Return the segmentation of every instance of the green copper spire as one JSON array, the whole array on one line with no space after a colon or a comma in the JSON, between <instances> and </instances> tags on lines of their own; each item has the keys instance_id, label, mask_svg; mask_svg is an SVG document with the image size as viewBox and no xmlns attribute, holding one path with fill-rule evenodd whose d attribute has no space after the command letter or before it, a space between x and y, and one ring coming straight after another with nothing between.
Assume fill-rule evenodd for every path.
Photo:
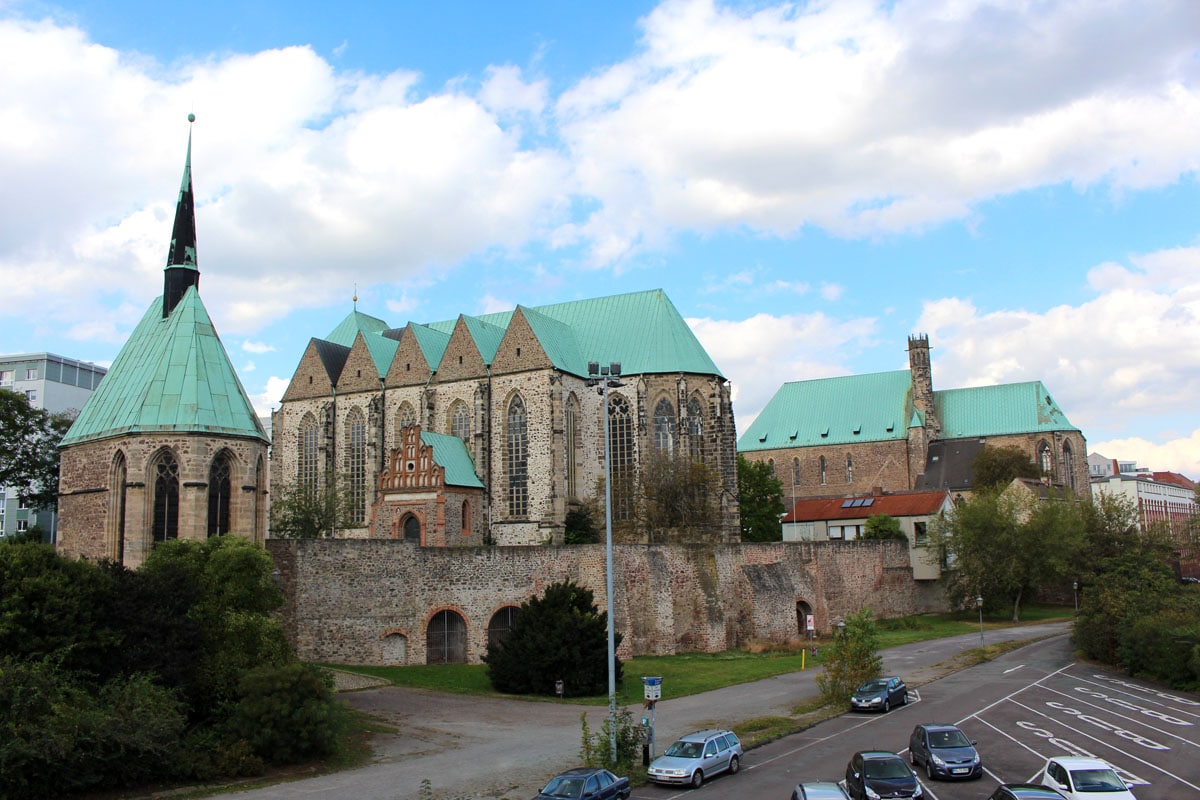
<instances>
[{"instance_id":1,"label":"green copper spire","mask_svg":"<svg viewBox=\"0 0 1200 800\"><path fill-rule=\"evenodd\" d=\"M189 132L186 158L164 278L163 317L167 317L182 298L188 287L194 286L198 289L199 276L196 245L195 207L191 176L191 125L195 118L194 114L188 114Z\"/></svg>"}]
</instances>

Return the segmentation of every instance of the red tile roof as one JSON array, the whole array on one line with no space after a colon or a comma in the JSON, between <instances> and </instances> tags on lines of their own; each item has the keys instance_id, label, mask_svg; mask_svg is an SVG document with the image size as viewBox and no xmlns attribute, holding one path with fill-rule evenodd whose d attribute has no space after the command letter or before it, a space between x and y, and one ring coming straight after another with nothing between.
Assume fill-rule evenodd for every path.
<instances>
[{"instance_id":1,"label":"red tile roof","mask_svg":"<svg viewBox=\"0 0 1200 800\"><path fill-rule=\"evenodd\" d=\"M879 514L886 514L893 517L930 516L938 512L949 495L946 491L930 492L913 492L842 497L820 498L796 501L791 511L783 517L783 522L800 522L845 519L860 519ZM847 507L850 502L856 503Z\"/></svg>"},{"instance_id":2,"label":"red tile roof","mask_svg":"<svg viewBox=\"0 0 1200 800\"><path fill-rule=\"evenodd\" d=\"M1164 483L1168 483L1180 486L1189 489L1195 489L1196 485L1194 482L1181 474L1169 471L1154 471L1152 475L1153 480Z\"/></svg>"}]
</instances>

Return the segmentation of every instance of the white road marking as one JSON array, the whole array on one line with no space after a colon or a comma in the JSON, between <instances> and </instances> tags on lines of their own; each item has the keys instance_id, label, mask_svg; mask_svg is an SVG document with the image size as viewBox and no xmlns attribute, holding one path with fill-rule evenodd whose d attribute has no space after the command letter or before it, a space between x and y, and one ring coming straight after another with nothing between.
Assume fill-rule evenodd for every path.
<instances>
[{"instance_id":1,"label":"white road marking","mask_svg":"<svg viewBox=\"0 0 1200 800\"><path fill-rule=\"evenodd\" d=\"M1003 671L1003 674L1007 674L1023 668L1026 665L1022 664L1015 667L1013 667Z\"/></svg>"}]
</instances>

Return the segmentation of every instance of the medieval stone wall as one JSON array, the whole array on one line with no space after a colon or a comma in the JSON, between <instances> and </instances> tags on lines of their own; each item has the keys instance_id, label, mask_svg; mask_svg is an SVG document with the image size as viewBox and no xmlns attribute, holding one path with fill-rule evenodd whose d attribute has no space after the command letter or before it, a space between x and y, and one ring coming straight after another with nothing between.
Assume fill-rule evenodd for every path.
<instances>
[{"instance_id":1,"label":"medieval stone wall","mask_svg":"<svg viewBox=\"0 0 1200 800\"><path fill-rule=\"evenodd\" d=\"M618 653L624 659L635 655L724 650L756 640L784 641L799 636L798 603L812 609L818 631L827 632L841 619L866 605L883 617L945 610L941 584L913 581L908 551L903 542L849 542L639 546L614 545L615 626L623 638ZM592 590L600 610L605 609L605 548L601 545L543 547L427 548L393 540L268 540L267 547L278 567L288 601L284 611L285 622L302 660L353 664L426 663L426 627L437 612L449 610L463 617L467 634L467 661L477 664L486 650L488 624L497 612L541 594L548 584L569 579Z\"/></svg>"},{"instance_id":2,"label":"medieval stone wall","mask_svg":"<svg viewBox=\"0 0 1200 800\"><path fill-rule=\"evenodd\" d=\"M780 480L784 498L842 496L869 493L877 486L891 492L912 490L917 474L910 474L908 440L784 448L773 450L750 451L742 454L747 460L765 463L773 462L775 475ZM820 460L825 457L825 479L822 484ZM852 461L852 476L847 474L847 457ZM919 458L923 468L925 456L923 452Z\"/></svg>"}]
</instances>

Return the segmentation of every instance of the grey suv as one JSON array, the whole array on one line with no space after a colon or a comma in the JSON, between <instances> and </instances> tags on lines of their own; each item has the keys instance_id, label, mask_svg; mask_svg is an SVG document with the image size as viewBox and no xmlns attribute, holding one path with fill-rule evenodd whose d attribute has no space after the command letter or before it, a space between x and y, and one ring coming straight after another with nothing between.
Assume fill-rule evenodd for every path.
<instances>
[{"instance_id":1,"label":"grey suv","mask_svg":"<svg viewBox=\"0 0 1200 800\"><path fill-rule=\"evenodd\" d=\"M689 785L693 788L699 788L705 779L721 772L735 773L739 770L743 749L735 734L727 730L708 729L687 734L676 741L666 752L651 763L647 771L648 779L657 783Z\"/></svg>"}]
</instances>

